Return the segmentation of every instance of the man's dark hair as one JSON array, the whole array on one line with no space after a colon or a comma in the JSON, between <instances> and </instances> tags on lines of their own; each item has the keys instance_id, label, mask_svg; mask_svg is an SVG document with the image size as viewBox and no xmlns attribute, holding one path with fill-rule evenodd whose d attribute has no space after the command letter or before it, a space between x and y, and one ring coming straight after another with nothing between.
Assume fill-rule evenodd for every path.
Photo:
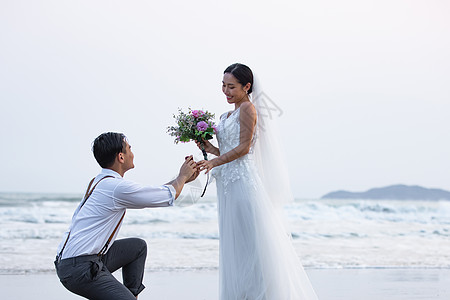
<instances>
[{"instance_id":1,"label":"man's dark hair","mask_svg":"<svg viewBox=\"0 0 450 300\"><path fill-rule=\"evenodd\" d=\"M125 153L126 149L126 137L123 133L108 132L100 135L94 140L92 148L93 153L95 158L99 164L102 168L106 168L111 167L114 163L117 154L121 153Z\"/></svg>"}]
</instances>

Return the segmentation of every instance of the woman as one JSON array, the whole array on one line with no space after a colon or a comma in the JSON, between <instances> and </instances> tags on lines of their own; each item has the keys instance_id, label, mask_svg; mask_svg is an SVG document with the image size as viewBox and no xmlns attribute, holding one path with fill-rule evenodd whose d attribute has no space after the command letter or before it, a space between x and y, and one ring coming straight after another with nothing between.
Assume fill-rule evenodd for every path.
<instances>
[{"instance_id":1,"label":"woman","mask_svg":"<svg viewBox=\"0 0 450 300\"><path fill-rule=\"evenodd\" d=\"M262 122L262 115L258 120L257 110L249 98L253 88L253 73L247 66L240 64L233 64L224 71L222 90L226 96L228 103L233 104L235 109L222 115L217 130L218 148L204 140L205 151L218 156L212 160L198 162L199 169L208 172L213 169L213 174L217 182L220 242L220 300L226 300L263 300L313 299L317 298L280 219L275 212L271 197L268 192L259 175L254 155L258 150L256 141L261 133L255 134L258 122Z\"/></svg>"}]
</instances>

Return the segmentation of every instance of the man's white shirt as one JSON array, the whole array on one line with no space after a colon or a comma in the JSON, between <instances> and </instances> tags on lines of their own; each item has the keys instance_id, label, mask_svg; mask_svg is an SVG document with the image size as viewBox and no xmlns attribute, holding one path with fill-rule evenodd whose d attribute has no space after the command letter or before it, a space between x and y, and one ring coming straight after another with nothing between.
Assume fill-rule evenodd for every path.
<instances>
[{"instance_id":1,"label":"man's white shirt","mask_svg":"<svg viewBox=\"0 0 450 300\"><path fill-rule=\"evenodd\" d=\"M172 206L175 198L176 192L172 185L153 186L149 185L143 185L127 180L123 179L121 175L110 169L102 169L101 173L97 175L92 185L93 186L101 179L107 176L113 176L113 178L105 178L96 186L93 192L81 208L82 200L74 213L69 231L66 232L57 252L59 254L65 242L70 230L70 237L65 247L61 259L84 255L90 255L99 253L102 249L127 208L134 209L139 209L149 207L163 207ZM116 237L119 230L117 230L109 245L111 246Z\"/></svg>"}]
</instances>

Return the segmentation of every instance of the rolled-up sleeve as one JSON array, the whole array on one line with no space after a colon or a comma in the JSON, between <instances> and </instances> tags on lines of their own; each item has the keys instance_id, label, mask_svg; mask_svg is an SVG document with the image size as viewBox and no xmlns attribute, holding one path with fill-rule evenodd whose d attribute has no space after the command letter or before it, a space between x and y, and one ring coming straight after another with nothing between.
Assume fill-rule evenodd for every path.
<instances>
[{"instance_id":1,"label":"rolled-up sleeve","mask_svg":"<svg viewBox=\"0 0 450 300\"><path fill-rule=\"evenodd\" d=\"M114 190L113 195L116 205L120 207L140 209L138 208L153 207L163 207L172 206L175 199L176 191L172 185L163 185L159 186L143 185L130 181L124 180L119 184L118 184Z\"/></svg>"}]
</instances>

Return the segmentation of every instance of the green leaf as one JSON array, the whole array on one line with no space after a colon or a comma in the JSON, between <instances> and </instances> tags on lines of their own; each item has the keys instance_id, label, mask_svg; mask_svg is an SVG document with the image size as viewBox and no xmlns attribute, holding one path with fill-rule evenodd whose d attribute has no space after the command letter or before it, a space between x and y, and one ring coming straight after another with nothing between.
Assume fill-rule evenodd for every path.
<instances>
[{"instance_id":1,"label":"green leaf","mask_svg":"<svg viewBox=\"0 0 450 300\"><path fill-rule=\"evenodd\" d=\"M190 140L190 138L185 136L181 136L180 139L180 141L187 142L191 141Z\"/></svg>"}]
</instances>

